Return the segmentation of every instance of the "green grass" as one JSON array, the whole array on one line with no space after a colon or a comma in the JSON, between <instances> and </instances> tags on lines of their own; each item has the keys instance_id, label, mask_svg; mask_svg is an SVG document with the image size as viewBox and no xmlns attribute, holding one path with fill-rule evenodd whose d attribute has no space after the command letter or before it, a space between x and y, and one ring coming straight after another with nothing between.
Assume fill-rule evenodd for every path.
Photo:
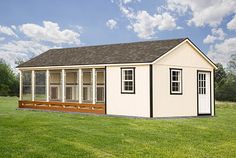
<instances>
[{"instance_id":1,"label":"green grass","mask_svg":"<svg viewBox=\"0 0 236 158\"><path fill-rule=\"evenodd\" d=\"M221 103L217 102L217 117L174 119L146 119L113 117L62 113L52 112L28 111L16 110L17 104L17 98L5 97L0 97L0 157L8 158L13 157L81 157L174 157L236 157L236 107L235 103Z\"/></svg>"}]
</instances>

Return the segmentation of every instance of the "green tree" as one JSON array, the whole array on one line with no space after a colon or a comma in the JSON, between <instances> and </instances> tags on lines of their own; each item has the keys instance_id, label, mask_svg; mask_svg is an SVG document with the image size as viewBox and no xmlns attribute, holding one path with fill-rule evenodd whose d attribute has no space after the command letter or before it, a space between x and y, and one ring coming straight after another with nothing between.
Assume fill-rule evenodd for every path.
<instances>
[{"instance_id":1,"label":"green tree","mask_svg":"<svg viewBox=\"0 0 236 158\"><path fill-rule=\"evenodd\" d=\"M227 74L222 64L218 63L215 65L219 68L215 71L215 77L214 75L215 79L216 87L220 85L224 84L225 79L227 76Z\"/></svg>"},{"instance_id":2,"label":"green tree","mask_svg":"<svg viewBox=\"0 0 236 158\"><path fill-rule=\"evenodd\" d=\"M2 59L0 59L0 96L13 96L18 95L19 87L19 83L18 78L14 73L9 65Z\"/></svg>"},{"instance_id":3,"label":"green tree","mask_svg":"<svg viewBox=\"0 0 236 158\"><path fill-rule=\"evenodd\" d=\"M217 86L216 87L216 96L215 96L217 100L224 101L236 101L236 75L235 75L232 73L228 73L226 78L224 79L224 83Z\"/></svg>"},{"instance_id":4,"label":"green tree","mask_svg":"<svg viewBox=\"0 0 236 158\"><path fill-rule=\"evenodd\" d=\"M228 63L228 68L231 73L236 74L236 54L232 54L229 62Z\"/></svg>"}]
</instances>

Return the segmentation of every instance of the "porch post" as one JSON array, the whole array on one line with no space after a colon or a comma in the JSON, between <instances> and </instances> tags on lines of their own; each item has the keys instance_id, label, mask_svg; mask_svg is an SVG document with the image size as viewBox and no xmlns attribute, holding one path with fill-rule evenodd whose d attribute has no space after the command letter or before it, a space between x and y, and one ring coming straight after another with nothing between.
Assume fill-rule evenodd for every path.
<instances>
[{"instance_id":1,"label":"porch post","mask_svg":"<svg viewBox=\"0 0 236 158\"><path fill-rule=\"evenodd\" d=\"M22 72L23 71L19 70L19 100L22 100Z\"/></svg>"},{"instance_id":2,"label":"porch post","mask_svg":"<svg viewBox=\"0 0 236 158\"><path fill-rule=\"evenodd\" d=\"M34 101L35 97L35 72L36 71L32 70L31 75L31 87L32 93L31 91L32 95L32 101Z\"/></svg>"},{"instance_id":3,"label":"porch post","mask_svg":"<svg viewBox=\"0 0 236 158\"><path fill-rule=\"evenodd\" d=\"M46 101L49 102L49 71L47 68L46 73Z\"/></svg>"},{"instance_id":4,"label":"porch post","mask_svg":"<svg viewBox=\"0 0 236 158\"><path fill-rule=\"evenodd\" d=\"M92 103L95 104L96 102L96 79L95 68L93 68L92 71Z\"/></svg>"},{"instance_id":5,"label":"porch post","mask_svg":"<svg viewBox=\"0 0 236 158\"><path fill-rule=\"evenodd\" d=\"M61 73L61 77L62 85L61 83L62 86L62 102L65 102L65 71L63 68Z\"/></svg>"},{"instance_id":6,"label":"porch post","mask_svg":"<svg viewBox=\"0 0 236 158\"><path fill-rule=\"evenodd\" d=\"M78 72L78 76L79 84L78 82L79 86L79 103L82 103L82 72L81 68L79 68Z\"/></svg>"}]
</instances>

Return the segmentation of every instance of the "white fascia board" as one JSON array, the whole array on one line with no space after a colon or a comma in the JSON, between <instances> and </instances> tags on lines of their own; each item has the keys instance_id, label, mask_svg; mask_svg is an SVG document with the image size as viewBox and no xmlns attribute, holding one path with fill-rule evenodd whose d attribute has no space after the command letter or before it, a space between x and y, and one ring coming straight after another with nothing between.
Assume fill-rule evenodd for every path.
<instances>
[{"instance_id":1,"label":"white fascia board","mask_svg":"<svg viewBox=\"0 0 236 158\"><path fill-rule=\"evenodd\" d=\"M63 66L54 66L38 67L24 67L16 68L19 70L40 70L55 69L71 69L86 68L104 68L106 66L136 66L149 65L152 63L125 63L123 64L104 64L88 65L79 65Z\"/></svg>"},{"instance_id":2,"label":"white fascia board","mask_svg":"<svg viewBox=\"0 0 236 158\"><path fill-rule=\"evenodd\" d=\"M206 56L206 55L201 52L189 39L186 39L179 44L173 48L163 55L151 63L154 64L166 56L171 53L182 45L186 42L187 42L201 55L214 69L218 69L214 63L207 57Z\"/></svg>"}]
</instances>

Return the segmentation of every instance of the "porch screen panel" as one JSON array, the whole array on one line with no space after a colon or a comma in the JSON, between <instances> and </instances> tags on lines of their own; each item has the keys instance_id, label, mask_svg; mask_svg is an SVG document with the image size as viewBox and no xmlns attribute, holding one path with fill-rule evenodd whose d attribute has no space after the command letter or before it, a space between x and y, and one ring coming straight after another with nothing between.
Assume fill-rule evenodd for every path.
<instances>
[{"instance_id":1,"label":"porch screen panel","mask_svg":"<svg viewBox=\"0 0 236 158\"><path fill-rule=\"evenodd\" d=\"M92 85L92 69L83 69L82 72L82 102L85 103L92 103L92 93L93 92L92 88L93 90Z\"/></svg>"},{"instance_id":2,"label":"porch screen panel","mask_svg":"<svg viewBox=\"0 0 236 158\"><path fill-rule=\"evenodd\" d=\"M105 99L105 69L96 69L96 103L104 103Z\"/></svg>"},{"instance_id":3,"label":"porch screen panel","mask_svg":"<svg viewBox=\"0 0 236 158\"><path fill-rule=\"evenodd\" d=\"M50 100L53 101L61 101L62 99L62 88L61 75L61 71L56 71L57 70L53 71L50 71L50 76L49 81L50 79L49 83L50 81L50 91L49 89L50 95Z\"/></svg>"},{"instance_id":4,"label":"porch screen panel","mask_svg":"<svg viewBox=\"0 0 236 158\"><path fill-rule=\"evenodd\" d=\"M32 100L32 80L31 76L32 77L31 75L32 71L23 71L22 74L22 100Z\"/></svg>"},{"instance_id":5,"label":"porch screen panel","mask_svg":"<svg viewBox=\"0 0 236 158\"><path fill-rule=\"evenodd\" d=\"M78 70L66 70L66 74L65 93L66 101L77 102L79 101L79 95L78 74Z\"/></svg>"},{"instance_id":6,"label":"porch screen panel","mask_svg":"<svg viewBox=\"0 0 236 158\"><path fill-rule=\"evenodd\" d=\"M46 101L46 71L35 71L35 100Z\"/></svg>"}]
</instances>

